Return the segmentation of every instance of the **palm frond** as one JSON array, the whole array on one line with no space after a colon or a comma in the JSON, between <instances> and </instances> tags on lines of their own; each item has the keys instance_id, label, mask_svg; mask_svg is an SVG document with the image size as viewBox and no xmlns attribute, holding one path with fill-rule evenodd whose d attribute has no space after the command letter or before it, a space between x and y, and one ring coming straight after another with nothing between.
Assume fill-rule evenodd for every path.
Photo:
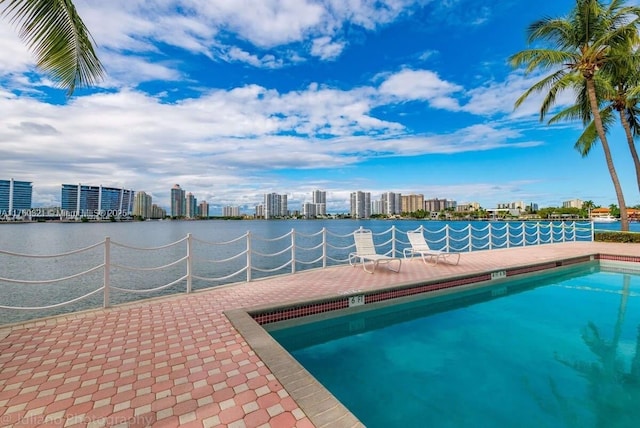
<instances>
[{"instance_id":1,"label":"palm frond","mask_svg":"<svg viewBox=\"0 0 640 428\"><path fill-rule=\"evenodd\" d=\"M525 65L525 69L527 73L539 68L545 69L553 67L570 67L576 63L576 55L570 52L566 52L550 49L527 49L511 56L509 59L510 64L515 68Z\"/></svg>"},{"instance_id":2,"label":"palm frond","mask_svg":"<svg viewBox=\"0 0 640 428\"><path fill-rule=\"evenodd\" d=\"M35 55L37 60L37 66L51 75L56 82L62 87L67 88L67 94L71 95L76 87L92 85L102 80L104 76L104 70L95 52L91 36L70 0L0 0L0 5L5 5L0 15L8 17L12 23L19 27L19 35Z\"/></svg>"},{"instance_id":3,"label":"palm frond","mask_svg":"<svg viewBox=\"0 0 640 428\"><path fill-rule=\"evenodd\" d=\"M585 128L574 145L574 148L580 153L582 157L587 157L593 148L597 145L599 138L594 121L590 121ZM600 111L600 115L605 133L607 133L611 127L616 121L616 118L610 105L604 109Z\"/></svg>"}]
</instances>

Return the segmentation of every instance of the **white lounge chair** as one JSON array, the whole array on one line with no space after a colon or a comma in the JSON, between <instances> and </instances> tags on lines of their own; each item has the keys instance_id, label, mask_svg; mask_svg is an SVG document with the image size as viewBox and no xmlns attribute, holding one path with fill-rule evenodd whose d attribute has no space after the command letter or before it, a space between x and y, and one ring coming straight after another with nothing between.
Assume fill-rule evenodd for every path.
<instances>
[{"instance_id":1,"label":"white lounge chair","mask_svg":"<svg viewBox=\"0 0 640 428\"><path fill-rule=\"evenodd\" d=\"M349 254L349 264L352 266L361 263L365 272L370 273L374 273L377 266L381 263L386 263L388 269L395 272L399 272L401 268L402 259L381 254L377 254L373 238L373 233L369 230L359 229L353 233L355 243L356 251ZM397 269L393 269L392 262L397 262ZM367 269L367 263L372 264L372 270Z\"/></svg>"},{"instance_id":2,"label":"white lounge chair","mask_svg":"<svg viewBox=\"0 0 640 428\"><path fill-rule=\"evenodd\" d=\"M456 263L451 263L456 265L459 263L460 253L452 253L444 251L431 249L425 239L421 231L410 231L406 233L409 240L410 247L404 249L403 252L405 259L410 256L412 257L417 254L421 256L422 260L427 263L426 256L437 265L439 258L443 261L449 262L449 258L454 257L456 258Z\"/></svg>"}]
</instances>

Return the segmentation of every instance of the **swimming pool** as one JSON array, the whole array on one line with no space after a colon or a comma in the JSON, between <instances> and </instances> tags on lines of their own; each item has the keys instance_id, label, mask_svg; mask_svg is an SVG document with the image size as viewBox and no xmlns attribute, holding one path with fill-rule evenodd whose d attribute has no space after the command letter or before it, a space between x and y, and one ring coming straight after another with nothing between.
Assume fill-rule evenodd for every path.
<instances>
[{"instance_id":1,"label":"swimming pool","mask_svg":"<svg viewBox=\"0 0 640 428\"><path fill-rule=\"evenodd\" d=\"M640 418L640 351L639 337L640 315L640 276L632 270L622 272L596 262L513 280L494 281L492 286L473 289L434 298L413 298L405 302L339 316L319 316L280 323L264 326L277 341L368 427L401 427L414 426L447 427L481 426L485 427L598 426L636 427Z\"/></svg>"}]
</instances>

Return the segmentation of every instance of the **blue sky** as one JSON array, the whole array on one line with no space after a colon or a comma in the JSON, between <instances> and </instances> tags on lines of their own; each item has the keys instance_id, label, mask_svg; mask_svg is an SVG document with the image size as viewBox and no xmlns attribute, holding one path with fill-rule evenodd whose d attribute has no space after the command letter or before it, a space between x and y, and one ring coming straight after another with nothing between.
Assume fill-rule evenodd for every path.
<instances>
[{"instance_id":1,"label":"blue sky","mask_svg":"<svg viewBox=\"0 0 640 428\"><path fill-rule=\"evenodd\" d=\"M0 25L0 178L34 181L34 206L59 205L61 183L118 186L152 194L154 202L167 208L171 188L175 183L211 205L214 216L224 205L239 205L250 211L270 192L289 195L289 209L299 209L315 189L327 190L328 211L348 212L350 191L369 191L376 200L386 191L479 203L486 208L513 201L535 202L541 206L557 206L566 200L577 198L605 206L617 202L600 146L585 160L572 148L582 126L576 122L549 126L538 122L539 97L533 97L514 112L514 100L542 76L525 74L508 66L508 56L526 48L525 28L536 19L567 14L574 0L515 1L459 0L240 0L234 1L116 0L112 1L76 0L75 4L95 40L108 77L97 87L77 91L70 99L45 76L34 69L34 59L6 19ZM640 203L633 167L622 133L614 129L610 142L628 206ZM571 102L571 93L560 97L560 107Z\"/></svg>"}]
</instances>

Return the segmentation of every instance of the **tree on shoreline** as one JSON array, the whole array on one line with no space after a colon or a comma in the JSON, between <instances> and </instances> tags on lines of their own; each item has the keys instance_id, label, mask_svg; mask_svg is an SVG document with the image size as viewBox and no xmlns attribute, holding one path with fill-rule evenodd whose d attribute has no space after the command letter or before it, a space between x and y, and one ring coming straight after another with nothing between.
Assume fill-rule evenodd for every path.
<instances>
[{"instance_id":1,"label":"tree on shoreline","mask_svg":"<svg viewBox=\"0 0 640 428\"><path fill-rule=\"evenodd\" d=\"M67 90L67 96L71 96L77 87L90 86L101 81L104 76L104 69L95 52L94 45L91 35L78 14L71 0L0 0L0 16L8 18L11 23L19 27L19 35L36 57L37 67L49 74L60 87Z\"/></svg>"},{"instance_id":2,"label":"tree on shoreline","mask_svg":"<svg viewBox=\"0 0 640 428\"><path fill-rule=\"evenodd\" d=\"M530 88L516 101L515 108L519 107L532 93L546 92L540 111L540 121L544 120L548 112L555 104L557 95L566 90L574 89L584 83L585 92L582 97L579 90L576 96L576 105L589 105L590 117L583 117L583 121L593 120L595 129L603 149L607 166L613 183L621 216L621 231L629 231L629 225L626 205L618 176L615 168L600 111L601 100L597 97L596 78L603 69L622 59L616 57L627 47L635 45L638 40L640 8L624 6L624 0L613 0L606 6L599 0L576 0L576 5L566 18L545 18L531 24L528 29L528 40L530 44L537 42L548 42L551 47L533 48L522 51L512 56L509 60L514 67L525 66L525 71L529 73L537 69L552 70L551 74L545 77Z\"/></svg>"}]
</instances>

